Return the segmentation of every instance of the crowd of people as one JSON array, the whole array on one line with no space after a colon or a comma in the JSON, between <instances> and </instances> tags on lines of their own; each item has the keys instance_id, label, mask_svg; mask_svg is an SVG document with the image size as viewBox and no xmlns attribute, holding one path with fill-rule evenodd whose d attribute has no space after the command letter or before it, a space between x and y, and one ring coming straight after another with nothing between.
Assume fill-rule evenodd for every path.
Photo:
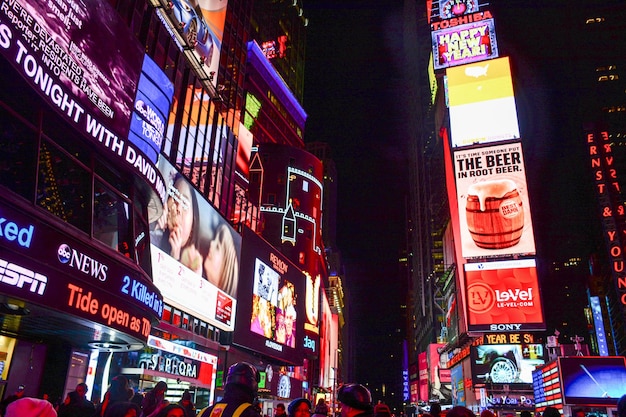
<instances>
[{"instance_id":1,"label":"crowd of people","mask_svg":"<svg viewBox=\"0 0 626 417\"><path fill-rule=\"evenodd\" d=\"M128 378L120 375L113 379L102 401L97 407L85 397L89 388L83 383L77 385L76 389L68 394L64 402L55 408L48 400L24 397L24 388L20 386L17 392L0 403L0 417L252 417L263 417L257 401L259 374L254 366L244 361L230 366L226 375L223 399L216 403L199 411L195 409L190 392L186 389L178 403L172 403L165 399L167 384L162 381L158 382L153 389L144 396L135 394L129 386ZM337 392L337 401L340 414L333 417L395 417L389 407L380 401L374 406L370 391L361 384L351 383L342 385ZM332 417L328 406L323 399L319 399L314 409L309 399L301 397L291 401L286 408L284 403L277 404L274 417ZM455 406L445 412L446 417L495 417L494 413L489 410L483 410L478 416L471 410L463 406ZM443 417L441 406L434 402L427 413L420 417ZM542 414L534 417L563 417L558 409L550 406L544 409ZM617 417L626 417L626 394L617 403ZM574 410L572 417L586 417L583 410ZM533 417L529 411L523 411L520 417Z\"/></svg>"},{"instance_id":2,"label":"crowd of people","mask_svg":"<svg viewBox=\"0 0 626 417\"><path fill-rule=\"evenodd\" d=\"M46 399L41 399L24 396L24 389L21 385L15 394L4 399L0 404L0 417L196 417L196 411L191 394L188 390L184 391L180 400L174 403L165 399L167 384L160 380L152 390L144 395L138 394L130 387L128 379L122 375L117 375L112 381L101 402L96 406L93 402L87 399L88 386L84 383L79 383L74 390L67 395L63 402L56 406Z\"/></svg>"}]
</instances>

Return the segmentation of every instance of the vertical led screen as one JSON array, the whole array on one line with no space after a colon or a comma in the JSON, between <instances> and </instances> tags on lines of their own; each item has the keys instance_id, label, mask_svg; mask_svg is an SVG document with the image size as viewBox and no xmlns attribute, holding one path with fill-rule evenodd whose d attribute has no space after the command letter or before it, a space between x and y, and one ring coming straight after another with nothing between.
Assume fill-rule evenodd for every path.
<instances>
[{"instance_id":1,"label":"vertical led screen","mask_svg":"<svg viewBox=\"0 0 626 417\"><path fill-rule=\"evenodd\" d=\"M130 127L129 138L152 162L156 163L164 137L173 95L173 85L164 73L151 58L146 55L143 63L132 113Z\"/></svg>"},{"instance_id":2,"label":"vertical led screen","mask_svg":"<svg viewBox=\"0 0 626 417\"><path fill-rule=\"evenodd\" d=\"M453 152L462 250L462 256L466 258L502 256L516 254L535 254L535 247L523 155L521 143L512 143L504 145L499 145Z\"/></svg>"},{"instance_id":3,"label":"vertical led screen","mask_svg":"<svg viewBox=\"0 0 626 417\"><path fill-rule=\"evenodd\" d=\"M473 331L508 331L545 330L545 325L540 295L535 261L531 259L519 260L465 264L465 279L467 291L468 317L468 330Z\"/></svg>"},{"instance_id":4,"label":"vertical led screen","mask_svg":"<svg viewBox=\"0 0 626 417\"><path fill-rule=\"evenodd\" d=\"M450 369L441 366L441 355L438 351L446 345L442 344L429 344L427 353L428 359L430 378L430 399L435 399L442 403L449 403L451 399L452 389L451 384Z\"/></svg>"},{"instance_id":5,"label":"vertical led screen","mask_svg":"<svg viewBox=\"0 0 626 417\"><path fill-rule=\"evenodd\" d=\"M452 398L452 406L465 406L466 403L463 370L462 364L458 364L451 368L450 372L451 376Z\"/></svg>"},{"instance_id":6,"label":"vertical led screen","mask_svg":"<svg viewBox=\"0 0 626 417\"><path fill-rule=\"evenodd\" d=\"M498 51L493 18L480 21L456 26L450 28L433 31L431 35L434 61L433 62L435 70L459 65L468 64L475 62L498 57Z\"/></svg>"},{"instance_id":7,"label":"vertical led screen","mask_svg":"<svg viewBox=\"0 0 626 417\"><path fill-rule=\"evenodd\" d=\"M159 160L159 168L168 185L167 190L168 197L162 217L150 224L151 251L153 267L153 280L162 293L167 302L208 322L223 330L233 331L239 275L239 259L241 243L241 237L165 158Z\"/></svg>"},{"instance_id":8,"label":"vertical led screen","mask_svg":"<svg viewBox=\"0 0 626 417\"><path fill-rule=\"evenodd\" d=\"M590 306L592 311L595 334L598 345L598 350L599 356L608 356L608 347L603 317L602 314L602 310L600 302L600 298L596 296L589 297Z\"/></svg>"},{"instance_id":9,"label":"vertical led screen","mask_svg":"<svg viewBox=\"0 0 626 417\"><path fill-rule=\"evenodd\" d=\"M42 97L53 108L80 133L102 149L105 156L117 159L148 184L163 202L165 198L163 182L154 165L159 151L157 144L162 140L162 129L171 99L171 83L165 79L160 69L146 59L142 47L114 9L108 3L94 0L74 1L61 0L52 2L37 0L3 2L0 12L0 52ZM162 90L149 92L143 88L137 97L138 83L149 78L160 81ZM140 123L142 131L129 137L132 112L138 113L145 123ZM144 94L148 94L150 100L143 100Z\"/></svg>"},{"instance_id":10,"label":"vertical led screen","mask_svg":"<svg viewBox=\"0 0 626 417\"><path fill-rule=\"evenodd\" d=\"M241 269L238 296L237 324L233 337L233 343L240 346L276 359L286 364L302 365L304 358L304 351L305 293L305 275L292 263L277 250L248 228L244 228L241 256Z\"/></svg>"},{"instance_id":11,"label":"vertical led screen","mask_svg":"<svg viewBox=\"0 0 626 417\"><path fill-rule=\"evenodd\" d=\"M457 147L520 138L518 121L509 61L508 56L477 63L448 68L446 72L447 80L452 147Z\"/></svg>"}]
</instances>

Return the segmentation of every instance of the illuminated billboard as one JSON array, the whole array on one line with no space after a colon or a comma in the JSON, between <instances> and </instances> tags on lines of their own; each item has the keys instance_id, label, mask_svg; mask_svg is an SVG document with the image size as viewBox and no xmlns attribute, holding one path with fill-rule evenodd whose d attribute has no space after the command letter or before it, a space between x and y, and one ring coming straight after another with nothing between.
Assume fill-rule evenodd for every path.
<instances>
[{"instance_id":1,"label":"illuminated billboard","mask_svg":"<svg viewBox=\"0 0 626 417\"><path fill-rule=\"evenodd\" d=\"M304 273L277 250L250 229L244 228L241 256L241 271L238 295L237 324L233 337L233 343L261 354L278 360L282 363L294 365L302 365L304 358L305 348L308 341L304 328L306 318L305 303L306 286Z\"/></svg>"},{"instance_id":2,"label":"illuminated billboard","mask_svg":"<svg viewBox=\"0 0 626 417\"><path fill-rule=\"evenodd\" d=\"M17 206L7 201L1 201L0 206L0 216L2 223L0 238L0 289L4 296L53 309L72 321L93 322L90 326L112 329L104 332L113 334L136 347L137 341L146 342L153 324L158 323L163 311L163 299L157 288L137 266L122 261L116 256L106 256L98 249L82 240L71 238L65 229L36 220Z\"/></svg>"},{"instance_id":3,"label":"illuminated billboard","mask_svg":"<svg viewBox=\"0 0 626 417\"><path fill-rule=\"evenodd\" d=\"M228 0L205 0L197 2L193 0L150 0L151 4L157 8L157 16L168 29L170 34L181 51L191 51L193 56L187 56L198 64L193 66L201 79L209 79L214 88L217 84L217 76L226 12L228 4Z\"/></svg>"},{"instance_id":4,"label":"illuminated billboard","mask_svg":"<svg viewBox=\"0 0 626 417\"><path fill-rule=\"evenodd\" d=\"M534 254L536 250L534 238L523 155L521 142L456 151L453 157L456 184L462 252L463 258L480 258L518 254Z\"/></svg>"},{"instance_id":5,"label":"illuminated billboard","mask_svg":"<svg viewBox=\"0 0 626 417\"><path fill-rule=\"evenodd\" d=\"M509 58L505 57L450 68L446 71L452 146L457 147L494 142L502 140L519 139L520 135L510 67Z\"/></svg>"},{"instance_id":6,"label":"illuminated billboard","mask_svg":"<svg viewBox=\"0 0 626 417\"><path fill-rule=\"evenodd\" d=\"M499 345L480 345L471 347L471 356L472 376L474 384L496 383L509 384L531 384L533 380L532 371L537 367L545 364L543 344L523 344Z\"/></svg>"},{"instance_id":7,"label":"illuminated billboard","mask_svg":"<svg viewBox=\"0 0 626 417\"><path fill-rule=\"evenodd\" d=\"M545 323L541 301L535 260L530 259L505 261L465 264L465 281L467 290L468 326L469 331L504 332L509 331L514 332L536 330L545 330Z\"/></svg>"},{"instance_id":8,"label":"illuminated billboard","mask_svg":"<svg viewBox=\"0 0 626 417\"><path fill-rule=\"evenodd\" d=\"M434 58L434 70L481 61L498 57L498 50L493 18L452 27L431 32L432 46Z\"/></svg>"},{"instance_id":9,"label":"illuminated billboard","mask_svg":"<svg viewBox=\"0 0 626 417\"><path fill-rule=\"evenodd\" d=\"M564 403L571 405L582 405L615 406L620 398L626 391L626 361L624 357L594 357L573 356L569 357L558 357L562 386Z\"/></svg>"},{"instance_id":10,"label":"illuminated billboard","mask_svg":"<svg viewBox=\"0 0 626 417\"><path fill-rule=\"evenodd\" d=\"M0 15L0 52L50 107L54 109L75 129L101 151L103 155L119 162L148 184L161 201L158 206L165 200L163 181L155 166L163 137L165 121L172 98L173 87L160 69L146 56L142 47L116 11L108 3L95 0L86 0L78 2L51 2L40 0L26 0L4 3ZM158 88L151 88L150 80L154 81ZM131 119L134 127L131 133Z\"/></svg>"},{"instance_id":11,"label":"illuminated billboard","mask_svg":"<svg viewBox=\"0 0 626 417\"><path fill-rule=\"evenodd\" d=\"M153 280L162 293L166 302L205 321L221 329L230 331L234 330L234 322L239 274L239 259L241 243L241 237L228 223L192 186L164 157L159 160L159 169L166 181L168 198L161 218L150 224L151 251L153 270Z\"/></svg>"}]
</instances>

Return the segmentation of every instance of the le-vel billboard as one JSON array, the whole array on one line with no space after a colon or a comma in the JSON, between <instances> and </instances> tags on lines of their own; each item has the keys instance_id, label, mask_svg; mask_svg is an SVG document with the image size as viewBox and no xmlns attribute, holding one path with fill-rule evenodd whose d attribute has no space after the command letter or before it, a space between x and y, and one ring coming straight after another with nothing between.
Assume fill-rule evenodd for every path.
<instances>
[{"instance_id":1,"label":"le-vel billboard","mask_svg":"<svg viewBox=\"0 0 626 417\"><path fill-rule=\"evenodd\" d=\"M500 261L464 264L465 282L467 291L468 325L468 331L502 332L507 331L540 331L545 330L545 323L537 275L535 259L524 259L522 260Z\"/></svg>"},{"instance_id":2,"label":"le-vel billboard","mask_svg":"<svg viewBox=\"0 0 626 417\"><path fill-rule=\"evenodd\" d=\"M173 86L158 66L145 55L142 47L114 9L108 3L95 0L72 1L12 0L2 2L0 9L0 52L43 99L81 133L99 147L106 156L118 160L149 184L162 203L166 199L163 181L155 166L160 151L173 94Z\"/></svg>"},{"instance_id":3,"label":"le-vel billboard","mask_svg":"<svg viewBox=\"0 0 626 417\"><path fill-rule=\"evenodd\" d=\"M462 248L462 257L467 258L481 258L498 257L516 254L535 254L535 247L522 148L520 142L454 151L454 164Z\"/></svg>"},{"instance_id":4,"label":"le-vel billboard","mask_svg":"<svg viewBox=\"0 0 626 417\"><path fill-rule=\"evenodd\" d=\"M233 337L233 343L279 360L283 363L294 365L302 365L305 354L305 345L307 338L304 327L306 316L305 306L306 286L304 273L283 255L250 229L244 228L241 256L241 269L238 295L237 324Z\"/></svg>"}]
</instances>

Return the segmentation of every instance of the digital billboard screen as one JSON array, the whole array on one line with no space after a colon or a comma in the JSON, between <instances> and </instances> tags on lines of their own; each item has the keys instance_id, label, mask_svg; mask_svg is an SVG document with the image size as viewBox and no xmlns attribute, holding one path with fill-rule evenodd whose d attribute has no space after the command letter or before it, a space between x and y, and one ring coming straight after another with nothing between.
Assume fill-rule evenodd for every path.
<instances>
[{"instance_id":1,"label":"digital billboard screen","mask_svg":"<svg viewBox=\"0 0 626 417\"><path fill-rule=\"evenodd\" d=\"M512 81L509 58L505 57L448 68L446 72L452 147L458 147L520 138L520 134Z\"/></svg>"},{"instance_id":2,"label":"digital billboard screen","mask_svg":"<svg viewBox=\"0 0 626 417\"><path fill-rule=\"evenodd\" d=\"M141 45L113 7L107 3L95 0L65 1L24 0L4 2L0 12L0 52L41 97L84 137L102 150L103 155L117 160L148 184L161 201L165 200L163 181L155 166L173 93L172 85L159 68L147 58ZM157 90L147 88L149 78L160 85ZM129 135L132 116L138 117L133 133Z\"/></svg>"},{"instance_id":3,"label":"digital billboard screen","mask_svg":"<svg viewBox=\"0 0 626 417\"><path fill-rule=\"evenodd\" d=\"M206 321L221 329L230 331L234 330L234 322L239 274L239 260L241 244L241 237L228 223L165 158L160 158L159 169L167 184L167 199L162 216L150 225L151 252L153 268L153 279L166 301L180 309Z\"/></svg>"},{"instance_id":4,"label":"digital billboard screen","mask_svg":"<svg viewBox=\"0 0 626 417\"><path fill-rule=\"evenodd\" d=\"M572 356L558 358L563 390L563 396L565 404L576 405L608 405L615 406L620 398L626 391L626 359L622 357L597 357Z\"/></svg>"},{"instance_id":5,"label":"digital billboard screen","mask_svg":"<svg viewBox=\"0 0 626 417\"><path fill-rule=\"evenodd\" d=\"M465 264L465 279L468 314L468 330L473 331L500 332L514 332L536 330L545 330L545 323L541 301L535 260L530 259L503 261Z\"/></svg>"},{"instance_id":6,"label":"digital billboard screen","mask_svg":"<svg viewBox=\"0 0 626 417\"><path fill-rule=\"evenodd\" d=\"M217 72L219 68L220 53L224 30L226 12L228 5L228 0L208 0L199 2L191 0L151 0L152 5L158 8L157 15L166 27L176 32L169 32L178 44L180 50L192 51L193 58L198 63L194 66L198 72L198 76L204 79L209 79L213 86L217 87Z\"/></svg>"},{"instance_id":7,"label":"digital billboard screen","mask_svg":"<svg viewBox=\"0 0 626 417\"><path fill-rule=\"evenodd\" d=\"M537 367L545 364L543 344L499 344L497 345L480 345L471 347L471 360L473 383L476 384L493 383L512 384L532 384L533 380L532 372Z\"/></svg>"},{"instance_id":8,"label":"digital billboard screen","mask_svg":"<svg viewBox=\"0 0 626 417\"><path fill-rule=\"evenodd\" d=\"M463 257L467 259L472 258L485 258L518 254L532 254L536 252L523 154L521 142L455 151L453 157L459 214L459 222Z\"/></svg>"},{"instance_id":9,"label":"digital billboard screen","mask_svg":"<svg viewBox=\"0 0 626 417\"><path fill-rule=\"evenodd\" d=\"M238 297L237 324L233 337L233 343L276 359L286 364L301 365L304 359L305 324L305 274L277 250L250 229L244 228L241 256L241 270Z\"/></svg>"},{"instance_id":10,"label":"digital billboard screen","mask_svg":"<svg viewBox=\"0 0 626 417\"><path fill-rule=\"evenodd\" d=\"M438 30L431 32L432 44L434 60L433 62L435 70L481 61L498 57L498 51L493 18L476 22L460 25Z\"/></svg>"}]
</instances>

